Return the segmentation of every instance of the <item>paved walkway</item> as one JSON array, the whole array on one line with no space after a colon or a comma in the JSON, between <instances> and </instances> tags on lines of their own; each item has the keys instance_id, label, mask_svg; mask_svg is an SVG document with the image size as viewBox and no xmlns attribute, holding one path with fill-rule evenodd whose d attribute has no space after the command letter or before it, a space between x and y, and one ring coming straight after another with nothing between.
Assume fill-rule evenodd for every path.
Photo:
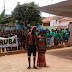
<instances>
[{"instance_id":1,"label":"paved walkway","mask_svg":"<svg viewBox=\"0 0 72 72\"><path fill-rule=\"evenodd\" d=\"M47 67L43 68L39 68L36 70L32 68L33 69L28 70L27 67L28 66L27 55L26 53L22 54L11 55L7 56L0 57L0 72L72 72L72 47L67 47L69 48L58 49L50 50L46 52L46 59ZM31 60L31 68L33 66L33 62ZM33 60L33 58L30 59Z\"/></svg>"}]
</instances>

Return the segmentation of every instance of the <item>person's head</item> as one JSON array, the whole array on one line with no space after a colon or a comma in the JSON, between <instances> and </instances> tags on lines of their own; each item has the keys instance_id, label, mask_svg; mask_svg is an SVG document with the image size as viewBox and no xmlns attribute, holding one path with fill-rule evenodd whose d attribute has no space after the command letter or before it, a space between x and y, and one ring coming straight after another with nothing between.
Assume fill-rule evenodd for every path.
<instances>
[{"instance_id":1,"label":"person's head","mask_svg":"<svg viewBox=\"0 0 72 72\"><path fill-rule=\"evenodd\" d=\"M8 36L7 32L6 34L5 32L5 36Z\"/></svg>"},{"instance_id":2,"label":"person's head","mask_svg":"<svg viewBox=\"0 0 72 72\"><path fill-rule=\"evenodd\" d=\"M57 26L56 28L56 32L58 30Z\"/></svg>"},{"instance_id":3,"label":"person's head","mask_svg":"<svg viewBox=\"0 0 72 72\"><path fill-rule=\"evenodd\" d=\"M59 33L59 30L56 32Z\"/></svg>"},{"instance_id":4,"label":"person's head","mask_svg":"<svg viewBox=\"0 0 72 72\"><path fill-rule=\"evenodd\" d=\"M31 33L35 33L36 31L36 27L34 25L31 30Z\"/></svg>"},{"instance_id":5,"label":"person's head","mask_svg":"<svg viewBox=\"0 0 72 72\"><path fill-rule=\"evenodd\" d=\"M36 27L35 28L34 26L33 31L36 32Z\"/></svg>"},{"instance_id":6,"label":"person's head","mask_svg":"<svg viewBox=\"0 0 72 72\"><path fill-rule=\"evenodd\" d=\"M46 30L47 31L48 31L47 27Z\"/></svg>"},{"instance_id":7,"label":"person's head","mask_svg":"<svg viewBox=\"0 0 72 72\"><path fill-rule=\"evenodd\" d=\"M50 32L48 31L47 29L46 33Z\"/></svg>"},{"instance_id":8,"label":"person's head","mask_svg":"<svg viewBox=\"0 0 72 72\"><path fill-rule=\"evenodd\" d=\"M3 32L4 34L4 31Z\"/></svg>"},{"instance_id":9,"label":"person's head","mask_svg":"<svg viewBox=\"0 0 72 72\"><path fill-rule=\"evenodd\" d=\"M41 29L38 30L41 31Z\"/></svg>"},{"instance_id":10,"label":"person's head","mask_svg":"<svg viewBox=\"0 0 72 72\"><path fill-rule=\"evenodd\" d=\"M70 28L67 28L67 32L69 29Z\"/></svg>"},{"instance_id":11,"label":"person's head","mask_svg":"<svg viewBox=\"0 0 72 72\"><path fill-rule=\"evenodd\" d=\"M64 28L63 29L64 31Z\"/></svg>"},{"instance_id":12,"label":"person's head","mask_svg":"<svg viewBox=\"0 0 72 72\"><path fill-rule=\"evenodd\" d=\"M49 33L50 35L50 30L48 31Z\"/></svg>"},{"instance_id":13,"label":"person's head","mask_svg":"<svg viewBox=\"0 0 72 72\"><path fill-rule=\"evenodd\" d=\"M37 31L38 33L38 30Z\"/></svg>"},{"instance_id":14,"label":"person's head","mask_svg":"<svg viewBox=\"0 0 72 72\"><path fill-rule=\"evenodd\" d=\"M41 37L44 37L44 32L41 32Z\"/></svg>"},{"instance_id":15,"label":"person's head","mask_svg":"<svg viewBox=\"0 0 72 72\"><path fill-rule=\"evenodd\" d=\"M62 28L59 29L62 31Z\"/></svg>"},{"instance_id":16,"label":"person's head","mask_svg":"<svg viewBox=\"0 0 72 72\"><path fill-rule=\"evenodd\" d=\"M57 32L55 29L55 34Z\"/></svg>"},{"instance_id":17,"label":"person's head","mask_svg":"<svg viewBox=\"0 0 72 72\"><path fill-rule=\"evenodd\" d=\"M46 34L46 31L43 29L40 31L41 37L44 37L44 34Z\"/></svg>"},{"instance_id":18,"label":"person's head","mask_svg":"<svg viewBox=\"0 0 72 72\"><path fill-rule=\"evenodd\" d=\"M59 33L61 34L61 30Z\"/></svg>"},{"instance_id":19,"label":"person's head","mask_svg":"<svg viewBox=\"0 0 72 72\"><path fill-rule=\"evenodd\" d=\"M52 31L53 32L54 32L53 28Z\"/></svg>"}]
</instances>

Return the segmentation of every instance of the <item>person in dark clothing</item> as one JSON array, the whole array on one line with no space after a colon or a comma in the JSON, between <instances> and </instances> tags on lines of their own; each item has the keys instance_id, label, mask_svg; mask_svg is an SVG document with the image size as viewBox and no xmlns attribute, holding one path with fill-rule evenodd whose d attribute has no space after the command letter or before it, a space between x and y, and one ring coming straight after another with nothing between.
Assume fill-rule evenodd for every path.
<instances>
[{"instance_id":1,"label":"person in dark clothing","mask_svg":"<svg viewBox=\"0 0 72 72\"><path fill-rule=\"evenodd\" d=\"M25 48L26 36L25 32L22 32L21 39L20 38L21 42L21 47L25 49Z\"/></svg>"},{"instance_id":2,"label":"person in dark clothing","mask_svg":"<svg viewBox=\"0 0 72 72\"><path fill-rule=\"evenodd\" d=\"M18 44L19 44L18 48L20 51L21 42L20 44L20 40L21 34L19 30L17 36L18 40Z\"/></svg>"},{"instance_id":3,"label":"person in dark clothing","mask_svg":"<svg viewBox=\"0 0 72 72\"><path fill-rule=\"evenodd\" d=\"M31 53L33 53L33 58L34 64L33 68L36 69L38 68L35 66L36 56L36 52L37 40L37 36L35 32L36 31L36 27L35 26L33 27L32 28L30 33L28 33L26 41L26 48L28 52L28 61L29 65L27 69L30 69L31 68L30 63Z\"/></svg>"}]
</instances>

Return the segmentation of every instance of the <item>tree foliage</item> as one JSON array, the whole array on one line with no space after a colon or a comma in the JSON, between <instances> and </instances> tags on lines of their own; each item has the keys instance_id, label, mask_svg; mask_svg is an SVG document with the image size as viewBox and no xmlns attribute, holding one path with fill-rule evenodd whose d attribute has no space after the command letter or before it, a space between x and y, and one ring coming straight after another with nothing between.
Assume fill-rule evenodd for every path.
<instances>
[{"instance_id":1,"label":"tree foliage","mask_svg":"<svg viewBox=\"0 0 72 72\"><path fill-rule=\"evenodd\" d=\"M8 16L10 15L5 15L5 9L4 9L1 14L0 17L0 24L5 24L10 22L14 22L13 18L10 16L12 15Z\"/></svg>"},{"instance_id":2,"label":"tree foliage","mask_svg":"<svg viewBox=\"0 0 72 72\"><path fill-rule=\"evenodd\" d=\"M17 20L19 24L27 26L27 24L33 25L37 25L42 23L40 13L41 12L37 10L38 6L39 5L37 5L33 2L29 3L26 3L22 5L21 6L18 2L18 4L15 8L12 13L12 15L15 21L16 20Z\"/></svg>"}]
</instances>

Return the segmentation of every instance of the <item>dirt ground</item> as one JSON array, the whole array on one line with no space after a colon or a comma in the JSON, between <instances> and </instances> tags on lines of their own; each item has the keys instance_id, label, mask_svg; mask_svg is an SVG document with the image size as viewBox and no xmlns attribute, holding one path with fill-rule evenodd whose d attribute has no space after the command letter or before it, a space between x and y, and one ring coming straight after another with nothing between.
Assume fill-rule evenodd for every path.
<instances>
[{"instance_id":1,"label":"dirt ground","mask_svg":"<svg viewBox=\"0 0 72 72\"><path fill-rule=\"evenodd\" d=\"M46 53L46 61L47 67L41 68L38 67L38 69L34 69L32 68L28 70L27 67L28 67L27 54L28 53L18 54L12 55L0 57L0 72L72 72L72 47L70 47L66 48L68 47L61 49L48 50ZM33 67L33 63L32 60L33 62L33 57L31 57L31 67Z\"/></svg>"}]
</instances>

